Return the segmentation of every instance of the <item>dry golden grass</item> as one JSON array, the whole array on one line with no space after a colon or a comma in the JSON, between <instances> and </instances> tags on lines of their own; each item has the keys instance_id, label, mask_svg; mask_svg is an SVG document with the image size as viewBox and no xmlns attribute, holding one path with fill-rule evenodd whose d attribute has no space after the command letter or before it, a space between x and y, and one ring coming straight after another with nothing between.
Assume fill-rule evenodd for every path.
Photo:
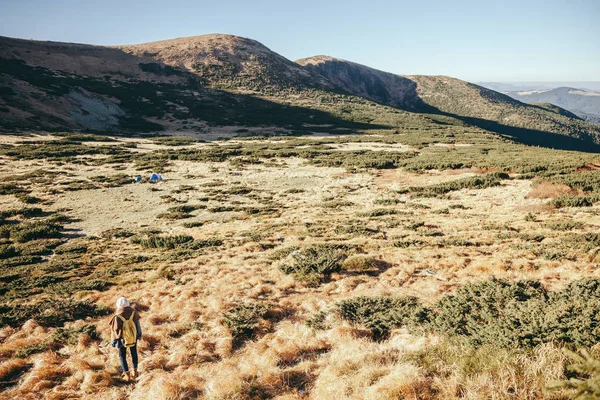
<instances>
[{"instance_id":1,"label":"dry golden grass","mask_svg":"<svg viewBox=\"0 0 600 400\"><path fill-rule=\"evenodd\" d=\"M515 179L489 189L456 191L443 198L413 198L396 190L445 182L482 172L474 170L417 174L394 170L372 173L348 173L344 169L309 166L302 159L280 159L285 168L262 165L236 166L225 163L175 162L160 185L127 185L108 189L86 190L55 196L39 190L54 201L52 209L69 207L68 214L80 220L68 226L99 237L107 229L122 228L134 233L157 228L165 235L187 234L197 239L220 238L225 244L217 248L206 248L189 256L177 255L175 251L143 249L126 239L101 239L90 241L89 260L104 259L98 264L107 269L128 256L145 256L147 261L121 265L114 285L101 292L81 292L73 295L111 308L120 295L138 303L145 337L139 344L141 377L133 384L121 383L117 353L109 344L108 317L90 320L102 337L97 341L82 333L74 343L19 359L11 358L20 347L49 340L54 330L29 321L17 328L0 327L0 381L12 377L0 397L10 398L169 399L256 399L261 398L312 399L560 399L566 396L543 391L548 382L563 377L565 360L559 348L546 344L524 354L465 355L458 346L434 335L417 335L398 329L386 341L373 342L371 330L332 318L330 328L316 332L304 322L318 311L327 310L340 300L363 295L411 295L428 304L465 283L495 277L511 279L536 279L553 289L580 277L600 277L600 270L589 265L589 259L552 261L535 254L520 233L542 234L551 239L560 234L544 228L541 223L558 218L586 222L582 232L594 232L600 224L597 208L555 210L544 206L547 199L564 193L564 188L542 183L532 188L532 181ZM269 258L281 248L340 241L355 247L343 269L315 287L282 273L277 267L283 262ZM202 226L184 229L182 222L155 218L171 206L161 195L170 195L182 203L196 204L199 198L209 197L208 207L273 206L282 211L278 214L253 214L237 211L213 213L207 210L195 210L190 220L204 222ZM264 303L271 309L271 316L261 322L253 337L238 346L223 323L224 314L237 304ZM68 165L58 167L78 177L117 173L110 166ZM219 189L243 186L252 188L254 197L235 194L218 198L202 186L220 179ZM40 165L5 159L0 174L8 174L12 168L35 169ZM398 213L372 217L360 215L376 208L395 209ZM318 206L334 199L353 204L333 209ZM340 225L371 229L347 234L334 231ZM421 240L421 246L395 247L394 241ZM375 201L384 198L397 199L397 204L380 206ZM156 271L168 267L174 271L171 280ZM530 210L536 210L536 221L524 220ZM173 193L186 184L194 189ZM124 171L134 174L135 168L129 164ZM301 189L305 192L289 193L289 189Z\"/></svg>"},{"instance_id":2,"label":"dry golden grass","mask_svg":"<svg viewBox=\"0 0 600 400\"><path fill-rule=\"evenodd\" d=\"M542 199L550 199L558 197L564 195L578 193L572 189L568 186L563 184L557 184L545 181L541 181L543 182L536 183L531 191L527 196L527 198Z\"/></svg>"}]
</instances>

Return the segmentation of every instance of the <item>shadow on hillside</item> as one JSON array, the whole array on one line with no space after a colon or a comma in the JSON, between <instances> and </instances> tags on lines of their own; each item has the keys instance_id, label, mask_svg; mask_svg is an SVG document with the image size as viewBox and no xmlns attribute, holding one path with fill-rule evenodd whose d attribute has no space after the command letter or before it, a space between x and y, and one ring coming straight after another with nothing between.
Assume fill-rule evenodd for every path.
<instances>
[{"instance_id":1,"label":"shadow on hillside","mask_svg":"<svg viewBox=\"0 0 600 400\"><path fill-rule=\"evenodd\" d=\"M499 135L505 138L525 145L536 146L554 149L600 153L600 145L594 144L591 138L581 139L546 131L516 127L501 124L495 121L478 118L463 116L442 111L435 107L427 104L417 97L418 102L414 111L419 113L439 115L455 119L472 126L480 128ZM417 96L416 90L414 95Z\"/></svg>"},{"instance_id":2,"label":"shadow on hillside","mask_svg":"<svg viewBox=\"0 0 600 400\"><path fill-rule=\"evenodd\" d=\"M396 75L367 68L366 71L358 65L340 60L330 59L311 65L311 69L348 91L368 98L381 104L412 112L448 117L456 121L481 128L511 140L525 144L530 145L569 150L600 152L600 146L594 144L592 138L587 137L583 140L550 132L516 127L502 124L495 121L459 115L446 112L428 104L419 95L417 82L409 77ZM512 104L522 104L511 97L492 91L486 90L480 94L493 103L506 102ZM553 112L570 117L579 118L558 107L547 107L531 106L543 110ZM436 121L437 124L449 125L447 121Z\"/></svg>"},{"instance_id":3,"label":"shadow on hillside","mask_svg":"<svg viewBox=\"0 0 600 400\"><path fill-rule=\"evenodd\" d=\"M290 99L283 97L281 102L275 102L255 94L239 93L208 87L200 76L182 67L173 67L151 59L151 55L140 57L127 53L120 49L86 46L72 46L53 43L32 43L4 38L0 43L17 43L40 52L39 46L52 51L54 56L63 55L65 59L75 58L83 63L103 63L107 59L116 62L115 70L102 77L69 73L61 73L45 67L30 65L18 58L0 59L0 74L29 84L43 93L41 101L53 104L59 99L76 104L84 115L102 115L99 103L106 104L109 99L125 111L125 115L119 117L119 126L111 129L97 127L93 132L114 133L125 132L129 133L154 132L163 130L175 121L182 121L183 128L193 130L197 123L206 123L210 126L281 127L281 131L299 135L317 132L342 134L357 130L391 128L384 125L377 125L343 119L328 112L301 105L292 105L295 89L281 89L281 93L291 92ZM48 127L70 129L73 125L35 109L25 96L7 86L6 95L0 93L0 101L4 95L14 106L39 116L36 121L13 121L13 126L7 126L8 120L0 119L0 128L26 129L41 126L45 122ZM128 68L125 73L120 71L121 67ZM74 98L84 98L79 103ZM73 97L76 92L80 97Z\"/></svg>"}]
</instances>

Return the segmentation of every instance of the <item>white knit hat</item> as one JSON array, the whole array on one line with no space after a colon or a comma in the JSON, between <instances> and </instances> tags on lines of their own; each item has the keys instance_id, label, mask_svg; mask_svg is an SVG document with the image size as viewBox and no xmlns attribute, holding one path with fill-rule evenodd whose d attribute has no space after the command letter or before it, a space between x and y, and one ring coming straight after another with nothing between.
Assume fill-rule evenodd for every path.
<instances>
[{"instance_id":1,"label":"white knit hat","mask_svg":"<svg viewBox=\"0 0 600 400\"><path fill-rule=\"evenodd\" d=\"M116 305L117 308L124 308L130 306L130 304L128 300L124 297L122 297L117 300Z\"/></svg>"}]
</instances>

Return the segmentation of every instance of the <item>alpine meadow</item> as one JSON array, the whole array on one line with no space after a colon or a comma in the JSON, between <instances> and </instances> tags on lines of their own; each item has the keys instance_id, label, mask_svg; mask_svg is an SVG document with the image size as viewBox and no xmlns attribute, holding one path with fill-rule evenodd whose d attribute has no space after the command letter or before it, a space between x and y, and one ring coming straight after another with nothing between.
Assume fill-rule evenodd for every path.
<instances>
[{"instance_id":1,"label":"alpine meadow","mask_svg":"<svg viewBox=\"0 0 600 400\"><path fill-rule=\"evenodd\" d=\"M0 37L0 398L5 399L513 399L600 399L600 125L555 104L524 102L466 81L443 75L399 75L324 54L292 61L254 40L234 35L210 34L134 45L102 46ZM115 306L132 310L121 319L113 318Z\"/></svg>"}]
</instances>

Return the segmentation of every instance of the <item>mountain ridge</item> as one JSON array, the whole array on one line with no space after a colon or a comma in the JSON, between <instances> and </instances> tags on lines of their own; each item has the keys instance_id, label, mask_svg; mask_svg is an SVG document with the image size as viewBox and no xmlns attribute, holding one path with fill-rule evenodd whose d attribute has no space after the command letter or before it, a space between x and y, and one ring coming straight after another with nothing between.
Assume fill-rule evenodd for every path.
<instances>
[{"instance_id":1,"label":"mountain ridge","mask_svg":"<svg viewBox=\"0 0 600 400\"><path fill-rule=\"evenodd\" d=\"M332 57L320 56L313 58L305 58L297 61L334 82L339 82L344 89L356 95L366 96L372 100L396 107L402 104L409 104L408 109L450 116L498 133L507 132L512 128L554 133L598 142L600 130L585 123L579 118L572 118L566 109L560 111L549 108L541 108L523 103L509 96L478 85L447 76L399 75L377 70L370 67ZM399 98L389 91L389 85L378 85L377 90L365 94L364 88L354 82L385 82L394 81L410 89L403 92L403 97ZM521 137L527 132L519 132ZM502 125L494 127L494 123Z\"/></svg>"},{"instance_id":2,"label":"mountain ridge","mask_svg":"<svg viewBox=\"0 0 600 400\"><path fill-rule=\"evenodd\" d=\"M555 140L587 143L600 145L600 130L549 108L529 106L502 94L455 78L440 76L398 75L328 56L310 57L293 62L254 40L232 35L210 34L133 45L103 46L54 42L33 41L0 37L0 126L8 129L84 129L152 132L162 130L193 131L215 126L279 126L290 132L311 125L331 125L335 129L417 126L432 130L441 118L445 124L470 124L525 143L551 145Z\"/></svg>"},{"instance_id":3,"label":"mountain ridge","mask_svg":"<svg viewBox=\"0 0 600 400\"><path fill-rule=\"evenodd\" d=\"M589 122L600 123L600 92L591 91L570 87L563 86L552 89L506 92L506 94L520 101L528 103L550 103L570 111Z\"/></svg>"}]
</instances>

